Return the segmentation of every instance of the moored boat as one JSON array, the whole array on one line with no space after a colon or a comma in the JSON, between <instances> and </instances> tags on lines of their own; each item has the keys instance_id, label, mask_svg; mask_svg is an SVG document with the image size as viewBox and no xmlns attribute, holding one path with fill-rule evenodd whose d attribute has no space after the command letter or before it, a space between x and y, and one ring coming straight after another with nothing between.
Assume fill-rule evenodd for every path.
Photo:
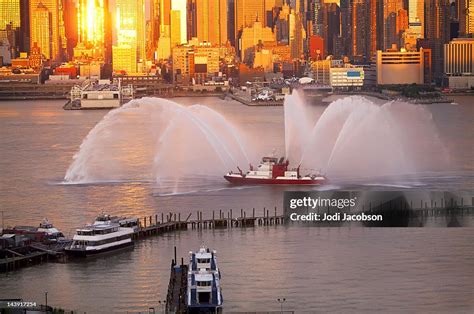
<instances>
[{"instance_id":1,"label":"moored boat","mask_svg":"<svg viewBox=\"0 0 474 314\"><path fill-rule=\"evenodd\" d=\"M223 302L222 292L220 284L221 275L217 264L216 251L212 251L208 248L202 247L196 252L190 252L190 260L188 272L188 280L186 302L189 313L221 313Z\"/></svg>"},{"instance_id":2,"label":"moored boat","mask_svg":"<svg viewBox=\"0 0 474 314\"><path fill-rule=\"evenodd\" d=\"M79 257L85 257L108 252L117 250L128 247L133 246L132 236L135 231L133 227L122 227L120 223L115 221L106 215L100 215L92 225L88 225L82 228L77 229L72 242L65 250L68 255Z\"/></svg>"},{"instance_id":3,"label":"moored boat","mask_svg":"<svg viewBox=\"0 0 474 314\"><path fill-rule=\"evenodd\" d=\"M251 164L249 172L243 173L239 167L237 173L231 171L223 177L232 184L247 185L259 185L263 184L276 185L319 185L323 184L328 180L325 176L318 173L316 174L307 174L303 176L300 173L300 167L293 169L289 169L289 161L281 157L280 159L273 157L263 157L262 161L255 170Z\"/></svg>"}]
</instances>

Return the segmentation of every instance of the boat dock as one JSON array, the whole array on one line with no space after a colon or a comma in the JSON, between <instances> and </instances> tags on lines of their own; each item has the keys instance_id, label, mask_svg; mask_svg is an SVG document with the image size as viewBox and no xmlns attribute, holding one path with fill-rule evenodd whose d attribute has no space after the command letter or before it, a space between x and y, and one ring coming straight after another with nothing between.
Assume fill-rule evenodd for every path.
<instances>
[{"instance_id":1,"label":"boat dock","mask_svg":"<svg viewBox=\"0 0 474 314\"><path fill-rule=\"evenodd\" d=\"M161 213L161 217L157 214L152 216L142 217L138 219L139 227L132 237L135 242L152 236L157 236L165 233L191 229L237 228L274 225L284 223L285 219L282 215L277 215L277 209L275 206L273 216L268 209L263 208L263 216L257 216L254 208L249 216L242 208L240 211L240 216L235 217L232 209L226 213L220 209L218 216L214 210L212 213L212 218L203 219L203 211L196 211L196 219L191 220L191 213L185 219L181 220L181 214L171 213L167 214ZM5 258L0 258L0 273L12 271L22 268L46 262L57 262L64 263L69 261L64 249L68 242L47 245L39 242L33 242L26 247L19 250L9 249L5 249Z\"/></svg>"},{"instance_id":2,"label":"boat dock","mask_svg":"<svg viewBox=\"0 0 474 314\"><path fill-rule=\"evenodd\" d=\"M248 214L244 209L240 209L236 218L232 209L226 212L219 210L220 212L212 211L212 217L204 219L202 211L195 211L196 219L190 220L192 214L189 214L186 219L182 220L180 213L176 214L170 213L166 215L162 212L161 219L156 215L139 218L139 230L135 233L134 238L138 239L167 232L179 230L196 229L234 228L263 226L283 224L285 221L285 217L277 212L277 207L275 207L272 212L264 207L261 216L257 216L255 208Z\"/></svg>"},{"instance_id":3,"label":"boat dock","mask_svg":"<svg viewBox=\"0 0 474 314\"><path fill-rule=\"evenodd\" d=\"M259 212L254 208L248 210L240 209L235 212L231 209L227 211L220 210L209 213L209 217L203 217L203 210L188 214L185 218L179 213L157 214L138 218L138 228L132 236L134 241L171 232L188 230L250 228L286 224L291 220L285 215L279 213L276 207L271 209L264 208ZM383 214L389 221L405 225L410 220L418 221L418 224L407 224L411 226L423 226L424 219L428 217L447 217L446 226L450 227L461 226L460 217L472 215L474 211L474 205L465 205L463 199L459 202L452 200L443 200L442 204L431 202L420 201L419 206L412 203L388 203L383 206L369 203L363 206L361 211L349 213L354 214ZM12 271L25 267L46 262L68 262L64 249L68 242L47 245L37 242L33 242L25 247L13 249L9 248L3 249L4 257L0 259L0 273ZM316 213L335 213L328 208L318 208ZM331 223L327 225L342 225L339 223ZM366 226L378 226L370 224Z\"/></svg>"}]
</instances>

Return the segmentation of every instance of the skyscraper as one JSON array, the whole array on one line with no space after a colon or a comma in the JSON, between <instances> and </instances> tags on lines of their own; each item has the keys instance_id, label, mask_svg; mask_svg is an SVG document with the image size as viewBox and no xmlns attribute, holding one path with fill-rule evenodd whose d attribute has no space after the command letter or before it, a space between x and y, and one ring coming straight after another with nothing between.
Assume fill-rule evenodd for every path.
<instances>
[{"instance_id":1,"label":"skyscraper","mask_svg":"<svg viewBox=\"0 0 474 314\"><path fill-rule=\"evenodd\" d=\"M170 18L171 26L170 24L171 36L170 34L171 42L171 48L173 48L181 44L181 12L178 10L171 10L170 14Z\"/></svg>"},{"instance_id":2,"label":"skyscraper","mask_svg":"<svg viewBox=\"0 0 474 314\"><path fill-rule=\"evenodd\" d=\"M170 24L171 0L158 0L159 10L159 21L160 19L159 28L159 35L157 51L157 59L168 59L171 55L171 39Z\"/></svg>"},{"instance_id":3,"label":"skyscraper","mask_svg":"<svg viewBox=\"0 0 474 314\"><path fill-rule=\"evenodd\" d=\"M327 51L327 54L334 55L335 53L334 45L335 41L340 35L340 10L337 4L332 3L330 4L324 4L323 8L324 16L324 23L325 27L324 28L323 35L325 43L325 47Z\"/></svg>"},{"instance_id":4,"label":"skyscraper","mask_svg":"<svg viewBox=\"0 0 474 314\"><path fill-rule=\"evenodd\" d=\"M33 47L35 42L47 59L58 61L61 59L62 51L62 41L59 24L60 20L60 13L59 0L30 0L30 33L31 37L30 42L30 47ZM49 35L50 41L47 45L44 41L46 34L41 33L45 31L47 27L50 33ZM42 25L46 20L46 10L49 12L50 24ZM41 23L35 19L40 18L42 19Z\"/></svg>"},{"instance_id":5,"label":"skyscraper","mask_svg":"<svg viewBox=\"0 0 474 314\"><path fill-rule=\"evenodd\" d=\"M265 0L234 0L234 9L235 29L236 43L238 38L238 37L243 28L253 26L253 24L256 20L261 21L263 25L266 25L265 20Z\"/></svg>"},{"instance_id":6,"label":"skyscraper","mask_svg":"<svg viewBox=\"0 0 474 314\"><path fill-rule=\"evenodd\" d=\"M52 27L52 14L44 4L40 2L36 7L31 7L30 9L32 22L31 25L31 34L33 45L37 45L40 49L42 54L48 59L52 58L53 54Z\"/></svg>"},{"instance_id":7,"label":"skyscraper","mask_svg":"<svg viewBox=\"0 0 474 314\"><path fill-rule=\"evenodd\" d=\"M187 3L187 37L188 43L193 37L197 37L197 1L199 0L188 0Z\"/></svg>"},{"instance_id":8,"label":"skyscraper","mask_svg":"<svg viewBox=\"0 0 474 314\"><path fill-rule=\"evenodd\" d=\"M370 6L367 0L353 0L352 5L352 55L355 59L362 60L369 58L370 52Z\"/></svg>"},{"instance_id":9,"label":"skyscraper","mask_svg":"<svg viewBox=\"0 0 474 314\"><path fill-rule=\"evenodd\" d=\"M351 15L351 6L348 0L340 0L341 31L342 45L342 53L345 55L351 55L352 51L352 41L351 36L352 38Z\"/></svg>"},{"instance_id":10,"label":"skyscraper","mask_svg":"<svg viewBox=\"0 0 474 314\"><path fill-rule=\"evenodd\" d=\"M0 30L6 29L6 24L11 24L13 28L19 28L21 23L20 10L20 0L0 0Z\"/></svg>"},{"instance_id":11,"label":"skyscraper","mask_svg":"<svg viewBox=\"0 0 474 314\"><path fill-rule=\"evenodd\" d=\"M147 42L147 59L151 60L154 59L155 52L158 46L159 31L160 25L160 13L159 15L160 7L160 0L150 0L150 15Z\"/></svg>"},{"instance_id":12,"label":"skyscraper","mask_svg":"<svg viewBox=\"0 0 474 314\"><path fill-rule=\"evenodd\" d=\"M474 34L474 1L470 0L458 0L457 2L459 22L459 32L461 36L470 34Z\"/></svg>"},{"instance_id":13,"label":"skyscraper","mask_svg":"<svg viewBox=\"0 0 474 314\"><path fill-rule=\"evenodd\" d=\"M315 35L323 37L323 28L324 24L323 17L323 0L313 0L312 2L311 15L313 29L312 30L312 35Z\"/></svg>"},{"instance_id":14,"label":"skyscraper","mask_svg":"<svg viewBox=\"0 0 474 314\"><path fill-rule=\"evenodd\" d=\"M384 49L387 49L391 47L394 40L393 39L394 28L392 27L394 17L393 13L395 13L395 22L396 20L396 16L398 11L404 7L403 0L383 0L383 22L385 26L384 31L384 36L383 36L385 40L384 45Z\"/></svg>"},{"instance_id":15,"label":"skyscraper","mask_svg":"<svg viewBox=\"0 0 474 314\"><path fill-rule=\"evenodd\" d=\"M204 41L218 45L224 45L227 41L227 0L196 0L196 17L197 37L200 41Z\"/></svg>"},{"instance_id":16,"label":"skyscraper","mask_svg":"<svg viewBox=\"0 0 474 314\"><path fill-rule=\"evenodd\" d=\"M139 61L145 62L146 58L145 17L145 0L139 0L133 1L125 0L116 0L116 10L115 21L117 32L117 43L116 47L129 47L136 52L135 67L132 66L133 72L140 71L136 66ZM113 59L117 59L118 54L114 54ZM114 69L118 70L115 64L114 65ZM116 53L117 52L122 50L115 49Z\"/></svg>"},{"instance_id":17,"label":"skyscraper","mask_svg":"<svg viewBox=\"0 0 474 314\"><path fill-rule=\"evenodd\" d=\"M98 1L94 0L77 0L77 31L78 43L82 44L92 50L94 54L90 57L105 59L105 35L106 29L105 20L106 22L107 1L101 0Z\"/></svg>"},{"instance_id":18,"label":"skyscraper","mask_svg":"<svg viewBox=\"0 0 474 314\"><path fill-rule=\"evenodd\" d=\"M177 11L179 11L180 15L180 33L181 43L186 43L187 41L187 0L174 0L172 1L171 2L171 9Z\"/></svg>"},{"instance_id":19,"label":"skyscraper","mask_svg":"<svg viewBox=\"0 0 474 314\"><path fill-rule=\"evenodd\" d=\"M408 5L408 12L409 28L412 32L412 33L416 34L418 38L424 38L424 18L425 14L424 5L424 0L409 0Z\"/></svg>"},{"instance_id":20,"label":"skyscraper","mask_svg":"<svg viewBox=\"0 0 474 314\"><path fill-rule=\"evenodd\" d=\"M443 45L449 41L450 35L449 20L450 0L425 0L425 40L419 43L421 47L431 49L432 53L432 70L434 79L439 83L441 81L443 74Z\"/></svg>"}]
</instances>

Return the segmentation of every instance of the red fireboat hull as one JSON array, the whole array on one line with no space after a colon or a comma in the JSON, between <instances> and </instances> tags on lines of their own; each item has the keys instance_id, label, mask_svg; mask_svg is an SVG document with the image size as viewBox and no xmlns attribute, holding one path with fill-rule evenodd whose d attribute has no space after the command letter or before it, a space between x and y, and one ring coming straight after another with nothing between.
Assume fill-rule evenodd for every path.
<instances>
[{"instance_id":1,"label":"red fireboat hull","mask_svg":"<svg viewBox=\"0 0 474 314\"><path fill-rule=\"evenodd\" d=\"M254 178L238 177L225 175L224 178L229 182L233 184L240 185L321 185L327 182L325 179L317 179L313 180L303 179L276 179Z\"/></svg>"}]
</instances>

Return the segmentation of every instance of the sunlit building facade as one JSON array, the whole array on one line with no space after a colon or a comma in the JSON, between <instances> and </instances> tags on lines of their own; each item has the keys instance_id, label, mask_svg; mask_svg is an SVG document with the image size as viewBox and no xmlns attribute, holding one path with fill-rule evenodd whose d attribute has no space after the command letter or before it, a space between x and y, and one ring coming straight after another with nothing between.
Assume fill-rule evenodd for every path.
<instances>
[{"instance_id":1,"label":"sunlit building facade","mask_svg":"<svg viewBox=\"0 0 474 314\"><path fill-rule=\"evenodd\" d=\"M116 63L118 59L128 59L121 56L125 54L121 52L126 50L130 47L136 51L133 55L137 56L130 72L135 73L140 72L144 70L137 66L145 63L146 57L145 17L145 0L139 0L132 1L126 0L116 0L116 8L115 21L117 33L117 43L113 48L113 63ZM116 64L112 68L117 69Z\"/></svg>"},{"instance_id":2,"label":"sunlit building facade","mask_svg":"<svg viewBox=\"0 0 474 314\"><path fill-rule=\"evenodd\" d=\"M474 87L474 38L455 38L449 43L444 45L444 73L448 76L449 84L451 88L469 89Z\"/></svg>"},{"instance_id":3,"label":"sunlit building facade","mask_svg":"<svg viewBox=\"0 0 474 314\"><path fill-rule=\"evenodd\" d=\"M206 42L217 45L224 45L227 41L227 0L196 0L196 34L199 41Z\"/></svg>"},{"instance_id":4,"label":"sunlit building facade","mask_svg":"<svg viewBox=\"0 0 474 314\"><path fill-rule=\"evenodd\" d=\"M112 50L113 60L113 70L117 73L125 72L125 74L131 74L137 72L137 52L136 47L131 46L126 44L122 44L118 46L113 46Z\"/></svg>"},{"instance_id":5,"label":"sunlit building facade","mask_svg":"<svg viewBox=\"0 0 474 314\"><path fill-rule=\"evenodd\" d=\"M178 10L171 10L170 14L171 22L170 28L171 34L170 33L171 48L173 48L178 45L181 44L181 12Z\"/></svg>"},{"instance_id":6,"label":"sunlit building facade","mask_svg":"<svg viewBox=\"0 0 474 314\"><path fill-rule=\"evenodd\" d=\"M241 53L241 60L247 63L251 63L254 58L255 46L260 45L264 47L275 46L276 44L276 39L274 34L271 29L271 28L263 26L262 22L254 22L252 26L244 28L242 32L240 49Z\"/></svg>"},{"instance_id":7,"label":"sunlit building facade","mask_svg":"<svg viewBox=\"0 0 474 314\"><path fill-rule=\"evenodd\" d=\"M448 75L459 76L463 75L467 75L471 76L474 75L474 38L456 38L449 43L444 45L444 73Z\"/></svg>"},{"instance_id":8,"label":"sunlit building facade","mask_svg":"<svg viewBox=\"0 0 474 314\"><path fill-rule=\"evenodd\" d=\"M53 50L51 22L51 14L47 7L40 3L31 11L32 22L31 25L31 35L33 43L39 47L42 54L47 59L51 59Z\"/></svg>"},{"instance_id":9,"label":"sunlit building facade","mask_svg":"<svg viewBox=\"0 0 474 314\"><path fill-rule=\"evenodd\" d=\"M20 12L20 0L0 0L0 30L4 30L7 24L11 24L13 28L19 28L21 23Z\"/></svg>"},{"instance_id":10,"label":"sunlit building facade","mask_svg":"<svg viewBox=\"0 0 474 314\"><path fill-rule=\"evenodd\" d=\"M106 16L106 12L108 9L108 0L77 0L77 26L78 48L84 47L92 53L91 58L100 59L105 59L105 52ZM75 51L74 55L80 55L80 51Z\"/></svg>"},{"instance_id":11,"label":"sunlit building facade","mask_svg":"<svg viewBox=\"0 0 474 314\"><path fill-rule=\"evenodd\" d=\"M36 43L42 53L47 59L56 60L61 60L62 46L63 46L60 31L60 9L59 0L30 0L29 5L30 3L30 46L33 47ZM49 17L49 23L45 25L43 24L46 20L46 10L48 11ZM48 36L50 42L46 43L45 40ZM42 18L41 22L36 19Z\"/></svg>"},{"instance_id":12,"label":"sunlit building facade","mask_svg":"<svg viewBox=\"0 0 474 314\"><path fill-rule=\"evenodd\" d=\"M235 34L236 38L236 43L240 32L246 27L251 27L256 20L262 21L262 25L265 25L265 0L235 0L234 3Z\"/></svg>"},{"instance_id":13,"label":"sunlit building facade","mask_svg":"<svg viewBox=\"0 0 474 314\"><path fill-rule=\"evenodd\" d=\"M418 39L424 37L424 19L425 13L424 4L424 0L409 0L408 5L408 25L411 34L415 35Z\"/></svg>"},{"instance_id":14,"label":"sunlit building facade","mask_svg":"<svg viewBox=\"0 0 474 314\"><path fill-rule=\"evenodd\" d=\"M377 85L409 84L424 84L424 53L422 48L420 51L406 52L407 51L385 52L378 50L376 57L376 67Z\"/></svg>"},{"instance_id":15,"label":"sunlit building facade","mask_svg":"<svg viewBox=\"0 0 474 314\"><path fill-rule=\"evenodd\" d=\"M459 35L463 36L471 34L474 34L474 1L470 0L457 0L457 8L458 12L457 13L459 21Z\"/></svg>"}]
</instances>

